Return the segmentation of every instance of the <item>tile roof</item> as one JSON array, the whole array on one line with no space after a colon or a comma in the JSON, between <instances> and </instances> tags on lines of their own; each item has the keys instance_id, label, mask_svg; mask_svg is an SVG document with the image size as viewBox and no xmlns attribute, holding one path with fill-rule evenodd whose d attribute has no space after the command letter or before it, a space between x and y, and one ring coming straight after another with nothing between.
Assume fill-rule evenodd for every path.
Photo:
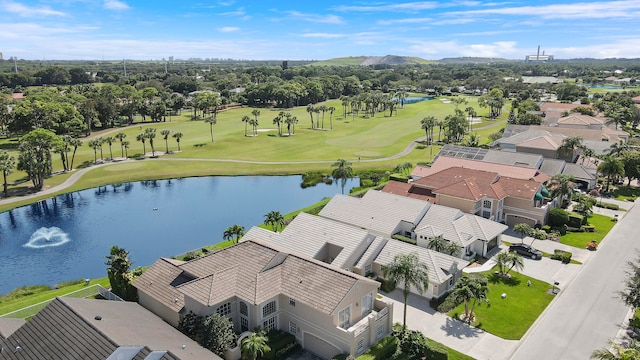
<instances>
[{"instance_id":1,"label":"tile roof","mask_svg":"<svg viewBox=\"0 0 640 360\"><path fill-rule=\"evenodd\" d=\"M412 186L430 188L435 193L473 200L479 200L484 197L488 197L498 199L502 198L506 195L496 183L501 178L497 173L493 172L457 167L452 167L424 177L413 182Z\"/></svg>"},{"instance_id":2,"label":"tile roof","mask_svg":"<svg viewBox=\"0 0 640 360\"><path fill-rule=\"evenodd\" d=\"M566 103L544 102L540 107L541 111L547 112L550 111L570 111L578 107L585 107L589 108L593 107L589 104L580 104Z\"/></svg>"},{"instance_id":3,"label":"tile roof","mask_svg":"<svg viewBox=\"0 0 640 360\"><path fill-rule=\"evenodd\" d=\"M162 258L158 260L139 277L133 283L134 287L145 292L164 305L177 312L181 310L184 306L184 298L182 293L176 289L177 285L187 282L197 277L187 273L173 260Z\"/></svg>"},{"instance_id":4,"label":"tile roof","mask_svg":"<svg viewBox=\"0 0 640 360\"><path fill-rule=\"evenodd\" d=\"M552 134L545 135L536 137L525 140L516 144L517 148L524 147L534 149L540 149L557 151L561 146L565 138L566 137Z\"/></svg>"},{"instance_id":5,"label":"tile roof","mask_svg":"<svg viewBox=\"0 0 640 360\"><path fill-rule=\"evenodd\" d=\"M592 116L588 115L584 115L577 113L572 113L567 116L559 118L557 123L561 125L573 125L592 126L596 125L597 126L604 126L607 120L603 118L599 118Z\"/></svg>"},{"instance_id":6,"label":"tile roof","mask_svg":"<svg viewBox=\"0 0 640 360\"><path fill-rule=\"evenodd\" d=\"M428 206L428 202L403 196L399 196L375 190L369 190L361 199L343 195L337 195L320 211L319 215L328 218L354 225L389 236L393 234L398 225L404 222L412 224L416 224L424 214Z\"/></svg>"},{"instance_id":7,"label":"tile roof","mask_svg":"<svg viewBox=\"0 0 640 360\"><path fill-rule=\"evenodd\" d=\"M458 167L495 172L503 176L527 179L535 177L539 171L536 168L511 165L500 163L495 163L484 160L472 160L461 158L457 158L446 156L439 156L430 167L417 165L412 173L412 177L423 177L453 167Z\"/></svg>"},{"instance_id":8,"label":"tile roof","mask_svg":"<svg viewBox=\"0 0 640 360\"><path fill-rule=\"evenodd\" d=\"M557 159L545 158L540 168L540 171L551 176L561 173L563 168L566 166L566 161L559 159Z\"/></svg>"},{"instance_id":9,"label":"tile roof","mask_svg":"<svg viewBox=\"0 0 640 360\"><path fill-rule=\"evenodd\" d=\"M156 359L168 360L173 359L221 359L199 345L135 302L124 302L68 298L56 298L29 321L6 339L0 339L0 343L6 349L21 348L17 351L4 351L0 357L7 359L108 359L129 347L133 350L129 358L134 355L133 359L143 359L155 350L157 355Z\"/></svg>"},{"instance_id":10,"label":"tile roof","mask_svg":"<svg viewBox=\"0 0 640 360\"><path fill-rule=\"evenodd\" d=\"M194 280L175 286L176 291L192 298L205 305L215 305L235 296L253 304L259 304L279 294L292 297L324 313L331 314L347 293L358 283L362 281L376 283L371 280L312 259L295 254L278 246L255 239L251 239L177 266L181 270L195 276ZM170 286L171 279L162 275L156 278L147 277L147 281L151 280L155 284L162 281L164 287ZM159 263L155 263L147 272L154 268ZM261 230L252 234L264 234Z\"/></svg>"},{"instance_id":11,"label":"tile roof","mask_svg":"<svg viewBox=\"0 0 640 360\"><path fill-rule=\"evenodd\" d=\"M451 276L452 270L459 270L467 266L470 262L441 253L399 241L391 239L386 244L383 250L379 253L374 262L383 266L387 265L392 262L394 257L399 254L417 253L419 260L427 265L430 282L441 284L447 282Z\"/></svg>"}]
</instances>

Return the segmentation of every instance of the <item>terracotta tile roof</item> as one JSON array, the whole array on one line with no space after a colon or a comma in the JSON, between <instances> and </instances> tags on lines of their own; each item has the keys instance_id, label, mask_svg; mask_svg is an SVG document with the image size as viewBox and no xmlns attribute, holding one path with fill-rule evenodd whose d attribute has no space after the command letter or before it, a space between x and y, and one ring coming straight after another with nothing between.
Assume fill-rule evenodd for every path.
<instances>
[{"instance_id":1,"label":"terracotta tile roof","mask_svg":"<svg viewBox=\"0 0 640 360\"><path fill-rule=\"evenodd\" d=\"M12 93L11 96L13 100L21 100L25 98L24 93L20 92L21 93Z\"/></svg>"},{"instance_id":2,"label":"terracotta tile roof","mask_svg":"<svg viewBox=\"0 0 640 360\"><path fill-rule=\"evenodd\" d=\"M536 176L538 169L525 167L509 165L478 160L472 160L461 158L457 158L445 156L439 156L431 167L421 166L416 166L411 176L422 177L453 167L458 167L495 172L503 176L528 179Z\"/></svg>"},{"instance_id":3,"label":"terracotta tile roof","mask_svg":"<svg viewBox=\"0 0 640 360\"><path fill-rule=\"evenodd\" d=\"M208 306L220 303L235 296L253 304L259 304L277 295L289 296L309 306L327 314L332 313L344 297L358 282L371 280L310 258L296 255L275 245L268 244L256 239L252 239L175 267L187 274L193 274L194 280L174 286L174 290ZM162 288L167 289L173 281L170 274L164 269L166 262L157 262L145 272L151 274L145 277L144 282L163 283ZM135 281L136 288L147 290ZM173 275L178 276L178 272L174 270ZM157 265L163 269L154 269Z\"/></svg>"},{"instance_id":4,"label":"terracotta tile roof","mask_svg":"<svg viewBox=\"0 0 640 360\"><path fill-rule=\"evenodd\" d=\"M578 107L585 107L589 108L593 107L589 104L582 104L562 103L546 102L541 105L540 109L544 112L553 111L569 111L574 109Z\"/></svg>"},{"instance_id":5,"label":"terracotta tile roof","mask_svg":"<svg viewBox=\"0 0 640 360\"><path fill-rule=\"evenodd\" d=\"M531 200L534 198L535 194L542 183L542 181L537 180L533 180L517 179L504 177L500 179L500 184L507 196Z\"/></svg>"}]
</instances>

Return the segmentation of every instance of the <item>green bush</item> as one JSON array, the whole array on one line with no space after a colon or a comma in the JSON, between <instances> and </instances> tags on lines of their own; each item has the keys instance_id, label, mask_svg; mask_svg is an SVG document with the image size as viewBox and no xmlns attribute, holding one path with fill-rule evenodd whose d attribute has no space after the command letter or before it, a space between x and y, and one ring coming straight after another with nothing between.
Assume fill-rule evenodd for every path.
<instances>
[{"instance_id":1,"label":"green bush","mask_svg":"<svg viewBox=\"0 0 640 360\"><path fill-rule=\"evenodd\" d=\"M562 226L568 223L569 221L569 214L566 210L559 208L554 208L550 210L549 215L549 222L550 226L554 227L555 226L557 227Z\"/></svg>"},{"instance_id":2,"label":"green bush","mask_svg":"<svg viewBox=\"0 0 640 360\"><path fill-rule=\"evenodd\" d=\"M619 210L619 206L617 204L603 203L596 203L595 206L598 207L613 210Z\"/></svg>"},{"instance_id":3,"label":"green bush","mask_svg":"<svg viewBox=\"0 0 640 360\"><path fill-rule=\"evenodd\" d=\"M394 173L389 175L389 180L393 180L401 182L407 183L409 178L405 175L397 173Z\"/></svg>"},{"instance_id":4,"label":"green bush","mask_svg":"<svg viewBox=\"0 0 640 360\"><path fill-rule=\"evenodd\" d=\"M59 289L70 286L77 285L85 283L85 280L83 279L80 279L76 280L66 281L55 285L54 289Z\"/></svg>"},{"instance_id":5,"label":"green bush","mask_svg":"<svg viewBox=\"0 0 640 360\"><path fill-rule=\"evenodd\" d=\"M549 225L543 225L541 229L547 233L550 233L551 229L551 226Z\"/></svg>"},{"instance_id":6,"label":"green bush","mask_svg":"<svg viewBox=\"0 0 640 360\"><path fill-rule=\"evenodd\" d=\"M431 298L430 303L431 307L442 313L447 313L456 307L457 305L452 296L445 296L447 297L437 298Z\"/></svg>"},{"instance_id":7,"label":"green bush","mask_svg":"<svg viewBox=\"0 0 640 360\"><path fill-rule=\"evenodd\" d=\"M572 253L567 251L556 249L555 251L554 249L554 254L549 257L552 259L561 261L564 263L568 263L570 262L572 257Z\"/></svg>"},{"instance_id":8,"label":"green bush","mask_svg":"<svg viewBox=\"0 0 640 360\"><path fill-rule=\"evenodd\" d=\"M427 345L425 351L425 359L430 360L447 360L449 356L448 355L448 349L443 345L427 338Z\"/></svg>"},{"instance_id":9,"label":"green bush","mask_svg":"<svg viewBox=\"0 0 640 360\"><path fill-rule=\"evenodd\" d=\"M552 232L553 231L556 231L560 233L560 235L565 235L567 232L567 226L565 225L561 225L563 226L555 226L551 227Z\"/></svg>"},{"instance_id":10,"label":"green bush","mask_svg":"<svg viewBox=\"0 0 640 360\"><path fill-rule=\"evenodd\" d=\"M381 286L380 288L383 292L388 293L392 292L396 287L396 283L393 281L389 281L379 278L378 281L381 282Z\"/></svg>"},{"instance_id":11,"label":"green bush","mask_svg":"<svg viewBox=\"0 0 640 360\"><path fill-rule=\"evenodd\" d=\"M569 220L566 224L570 227L576 228L580 228L584 220L584 216L581 215L576 213L570 213L569 216Z\"/></svg>"},{"instance_id":12,"label":"green bush","mask_svg":"<svg viewBox=\"0 0 640 360\"><path fill-rule=\"evenodd\" d=\"M568 232L584 232L585 230L581 227L575 227L567 226L567 228L566 228Z\"/></svg>"},{"instance_id":13,"label":"green bush","mask_svg":"<svg viewBox=\"0 0 640 360\"><path fill-rule=\"evenodd\" d=\"M286 356L283 357L283 353L288 353L296 351L296 347L297 343L294 335L281 330L271 330L267 335L268 340L268 344L271 349L270 351L264 353L262 357L263 359L272 360L277 359L286 358Z\"/></svg>"},{"instance_id":14,"label":"green bush","mask_svg":"<svg viewBox=\"0 0 640 360\"><path fill-rule=\"evenodd\" d=\"M582 228L585 230L583 231L590 232L594 232L595 230L595 226L593 225L584 225Z\"/></svg>"}]
</instances>

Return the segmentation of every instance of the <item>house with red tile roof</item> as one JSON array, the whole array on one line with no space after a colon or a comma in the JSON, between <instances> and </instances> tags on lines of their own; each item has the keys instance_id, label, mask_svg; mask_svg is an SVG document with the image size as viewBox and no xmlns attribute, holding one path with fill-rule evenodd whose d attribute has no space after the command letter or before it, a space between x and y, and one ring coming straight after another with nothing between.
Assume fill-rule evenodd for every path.
<instances>
[{"instance_id":1,"label":"house with red tile roof","mask_svg":"<svg viewBox=\"0 0 640 360\"><path fill-rule=\"evenodd\" d=\"M450 167L420 178L409 183L390 181L382 191L428 201L432 203L458 209L465 213L473 214L510 225L525 222L533 226L537 224L545 225L550 205L549 201L544 198L549 195L543 185L543 181L532 178L526 179L503 176L497 172L460 167Z\"/></svg>"}]
</instances>

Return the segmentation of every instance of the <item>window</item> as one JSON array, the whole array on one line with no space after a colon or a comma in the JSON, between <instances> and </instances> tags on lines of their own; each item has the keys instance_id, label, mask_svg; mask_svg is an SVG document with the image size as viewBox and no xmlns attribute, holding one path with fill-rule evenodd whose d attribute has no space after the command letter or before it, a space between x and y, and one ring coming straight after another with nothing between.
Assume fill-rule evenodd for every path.
<instances>
[{"instance_id":1,"label":"window","mask_svg":"<svg viewBox=\"0 0 640 360\"><path fill-rule=\"evenodd\" d=\"M490 211L483 211L482 213L482 217L484 218L488 218L487 219L491 217L491 215Z\"/></svg>"},{"instance_id":2,"label":"window","mask_svg":"<svg viewBox=\"0 0 640 360\"><path fill-rule=\"evenodd\" d=\"M231 312L231 303L229 302L224 304L223 304L216 309L216 311L219 315L226 316L230 314Z\"/></svg>"},{"instance_id":3,"label":"window","mask_svg":"<svg viewBox=\"0 0 640 360\"><path fill-rule=\"evenodd\" d=\"M453 286L454 282L454 278L452 276L449 281L449 285L450 287Z\"/></svg>"},{"instance_id":4,"label":"window","mask_svg":"<svg viewBox=\"0 0 640 360\"><path fill-rule=\"evenodd\" d=\"M351 317L350 310L350 306L349 306L339 312L339 326L344 329L348 329L350 326Z\"/></svg>"},{"instance_id":5,"label":"window","mask_svg":"<svg viewBox=\"0 0 640 360\"><path fill-rule=\"evenodd\" d=\"M376 338L378 340L380 340L384 335L384 325L380 325L377 327Z\"/></svg>"},{"instance_id":6,"label":"window","mask_svg":"<svg viewBox=\"0 0 640 360\"><path fill-rule=\"evenodd\" d=\"M296 306L296 303L295 299L291 298L289 298L289 304L294 307Z\"/></svg>"},{"instance_id":7,"label":"window","mask_svg":"<svg viewBox=\"0 0 640 360\"><path fill-rule=\"evenodd\" d=\"M276 310L276 303L277 302L273 301L268 303L263 307L262 312L263 318L269 316L267 315L273 314Z\"/></svg>"},{"instance_id":8,"label":"window","mask_svg":"<svg viewBox=\"0 0 640 360\"><path fill-rule=\"evenodd\" d=\"M357 348L357 352L360 353L364 351L365 350L364 339L359 339L358 342Z\"/></svg>"},{"instance_id":9,"label":"window","mask_svg":"<svg viewBox=\"0 0 640 360\"><path fill-rule=\"evenodd\" d=\"M363 317L369 314L373 308L373 294L374 293L370 292L369 293L363 296L361 300L362 311L361 315Z\"/></svg>"},{"instance_id":10,"label":"window","mask_svg":"<svg viewBox=\"0 0 640 360\"><path fill-rule=\"evenodd\" d=\"M486 208L491 208L492 206L492 201L490 200L484 200L483 203L483 207Z\"/></svg>"},{"instance_id":11,"label":"window","mask_svg":"<svg viewBox=\"0 0 640 360\"><path fill-rule=\"evenodd\" d=\"M367 264L366 266L365 264L365 269L364 273L365 276L369 275L372 271L372 266L371 264Z\"/></svg>"},{"instance_id":12,"label":"window","mask_svg":"<svg viewBox=\"0 0 640 360\"><path fill-rule=\"evenodd\" d=\"M275 316L273 317L272 317L263 322L263 329L267 332L271 331L276 329L276 324L277 324L276 320L276 316Z\"/></svg>"},{"instance_id":13,"label":"window","mask_svg":"<svg viewBox=\"0 0 640 360\"><path fill-rule=\"evenodd\" d=\"M242 302L240 302L240 314L243 315L248 316L248 307L246 303Z\"/></svg>"},{"instance_id":14,"label":"window","mask_svg":"<svg viewBox=\"0 0 640 360\"><path fill-rule=\"evenodd\" d=\"M240 317L240 322L241 332L244 332L249 330L248 325L248 319L243 317Z\"/></svg>"},{"instance_id":15,"label":"window","mask_svg":"<svg viewBox=\"0 0 640 360\"><path fill-rule=\"evenodd\" d=\"M295 335L297 332L297 327L296 323L292 322L289 322L289 331L290 333Z\"/></svg>"}]
</instances>

